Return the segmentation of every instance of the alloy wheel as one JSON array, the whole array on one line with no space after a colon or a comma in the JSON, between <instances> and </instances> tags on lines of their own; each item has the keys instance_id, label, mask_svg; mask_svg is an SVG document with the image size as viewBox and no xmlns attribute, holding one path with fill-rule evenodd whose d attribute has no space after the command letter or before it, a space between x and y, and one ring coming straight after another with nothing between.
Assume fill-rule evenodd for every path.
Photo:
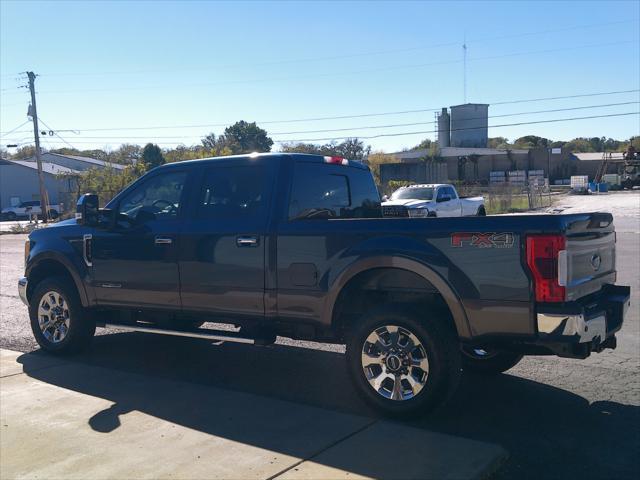
<instances>
[{"instance_id":1,"label":"alloy wheel","mask_svg":"<svg viewBox=\"0 0 640 480\"><path fill-rule=\"evenodd\" d=\"M415 334L405 327L393 325L386 325L375 329L366 339L362 348L361 361L363 372L370 386L380 395L390 400L399 401L409 400L419 394L425 386L429 372L429 363L425 347Z\"/></svg>"},{"instance_id":2,"label":"alloy wheel","mask_svg":"<svg viewBox=\"0 0 640 480\"><path fill-rule=\"evenodd\" d=\"M38 308L38 322L41 332L45 339L52 343L60 343L66 338L70 324L70 317L68 304L63 295L55 291L47 291L41 298Z\"/></svg>"}]
</instances>

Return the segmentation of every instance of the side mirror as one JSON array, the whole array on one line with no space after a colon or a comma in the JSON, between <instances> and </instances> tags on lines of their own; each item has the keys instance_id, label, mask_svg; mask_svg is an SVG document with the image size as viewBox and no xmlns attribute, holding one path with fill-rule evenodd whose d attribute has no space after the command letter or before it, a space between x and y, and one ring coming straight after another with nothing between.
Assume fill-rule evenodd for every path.
<instances>
[{"instance_id":1,"label":"side mirror","mask_svg":"<svg viewBox=\"0 0 640 480\"><path fill-rule=\"evenodd\" d=\"M88 193L81 196L78 200L76 206L76 212L75 217L78 224L93 226L97 225L98 221L98 216L99 200L97 195Z\"/></svg>"},{"instance_id":2,"label":"side mirror","mask_svg":"<svg viewBox=\"0 0 640 480\"><path fill-rule=\"evenodd\" d=\"M387 202L389 199L388 195L383 195L381 199L382 202Z\"/></svg>"}]
</instances>

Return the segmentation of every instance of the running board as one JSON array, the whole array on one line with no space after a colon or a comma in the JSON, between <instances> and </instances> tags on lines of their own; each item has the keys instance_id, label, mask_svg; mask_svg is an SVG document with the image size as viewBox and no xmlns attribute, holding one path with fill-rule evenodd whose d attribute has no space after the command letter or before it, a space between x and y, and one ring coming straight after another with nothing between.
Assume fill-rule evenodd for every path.
<instances>
[{"instance_id":1,"label":"running board","mask_svg":"<svg viewBox=\"0 0 640 480\"><path fill-rule=\"evenodd\" d=\"M218 330L197 329L181 331L179 330L172 330L138 325L109 323L105 323L104 328L116 328L129 331L175 336L197 338L211 340L217 342L231 342L249 344L265 345L273 342L268 339L258 339L235 336L230 333Z\"/></svg>"}]
</instances>

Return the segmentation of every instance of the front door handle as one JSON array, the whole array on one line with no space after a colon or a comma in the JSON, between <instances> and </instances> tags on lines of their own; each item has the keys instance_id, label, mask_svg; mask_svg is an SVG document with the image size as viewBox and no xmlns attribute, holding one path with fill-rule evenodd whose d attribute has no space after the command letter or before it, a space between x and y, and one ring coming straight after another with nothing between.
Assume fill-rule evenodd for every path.
<instances>
[{"instance_id":1,"label":"front door handle","mask_svg":"<svg viewBox=\"0 0 640 480\"><path fill-rule=\"evenodd\" d=\"M258 238L254 236L241 236L236 238L236 243L238 247L254 247L258 245Z\"/></svg>"},{"instance_id":2,"label":"front door handle","mask_svg":"<svg viewBox=\"0 0 640 480\"><path fill-rule=\"evenodd\" d=\"M173 241L172 238L168 237L163 237L159 236L155 238L155 244L158 245L168 245L172 244Z\"/></svg>"}]
</instances>

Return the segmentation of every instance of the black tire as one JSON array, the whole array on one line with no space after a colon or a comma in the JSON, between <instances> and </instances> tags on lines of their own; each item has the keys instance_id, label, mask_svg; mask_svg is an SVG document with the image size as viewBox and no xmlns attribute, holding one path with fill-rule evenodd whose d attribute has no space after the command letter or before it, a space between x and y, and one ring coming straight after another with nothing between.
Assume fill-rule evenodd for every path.
<instances>
[{"instance_id":1,"label":"black tire","mask_svg":"<svg viewBox=\"0 0 640 480\"><path fill-rule=\"evenodd\" d=\"M461 368L460 357L460 348L456 333L446 319L435 317L426 318L413 312L407 312L400 309L378 309L366 314L355 322L348 336L346 358L349 372L359 394L371 406L386 415L396 417L406 417L426 414L446 402L458 386ZM393 375L394 380L386 379L377 391L368 381L362 361L363 348L371 348L372 343L367 342L368 336L383 326L396 326L413 334L424 348L428 362L428 372L424 378L421 370L412 368L409 373L413 378L422 376L423 387L414 395L408 392L408 398L394 399L387 398L389 394L384 385L390 381L394 386L399 376ZM389 366L387 355L385 362L386 367L375 367L388 377L389 373L383 370ZM408 381L401 379L401 384ZM377 378L374 371L370 373Z\"/></svg>"},{"instance_id":2,"label":"black tire","mask_svg":"<svg viewBox=\"0 0 640 480\"><path fill-rule=\"evenodd\" d=\"M524 355L518 353L502 350L494 350L466 347L462 347L462 359L463 371L468 372L487 374L500 374L510 369L520 362Z\"/></svg>"},{"instance_id":3,"label":"black tire","mask_svg":"<svg viewBox=\"0 0 640 480\"><path fill-rule=\"evenodd\" d=\"M16 216L15 212L8 212L6 215L7 220L12 221L16 220L17 216Z\"/></svg>"},{"instance_id":4,"label":"black tire","mask_svg":"<svg viewBox=\"0 0 640 480\"><path fill-rule=\"evenodd\" d=\"M486 216L486 212L484 207L480 207L477 212L476 216Z\"/></svg>"},{"instance_id":5,"label":"black tire","mask_svg":"<svg viewBox=\"0 0 640 480\"><path fill-rule=\"evenodd\" d=\"M90 344L96 329L95 321L90 316L88 310L82 306L75 286L68 278L56 276L44 279L37 284L31 296L29 311L31 327L36 340L42 349L55 354L67 354L77 352L87 348ZM61 307L58 317L58 324L65 323L65 333L63 338L59 333L57 341L55 333L62 331L52 327L43 331L40 326L39 309L44 300L44 296L50 292L54 292L62 297L63 301L54 299L50 301L49 309Z\"/></svg>"},{"instance_id":6,"label":"black tire","mask_svg":"<svg viewBox=\"0 0 640 480\"><path fill-rule=\"evenodd\" d=\"M58 218L59 214L58 213L55 209L52 209L48 211L49 218L54 220Z\"/></svg>"}]
</instances>

